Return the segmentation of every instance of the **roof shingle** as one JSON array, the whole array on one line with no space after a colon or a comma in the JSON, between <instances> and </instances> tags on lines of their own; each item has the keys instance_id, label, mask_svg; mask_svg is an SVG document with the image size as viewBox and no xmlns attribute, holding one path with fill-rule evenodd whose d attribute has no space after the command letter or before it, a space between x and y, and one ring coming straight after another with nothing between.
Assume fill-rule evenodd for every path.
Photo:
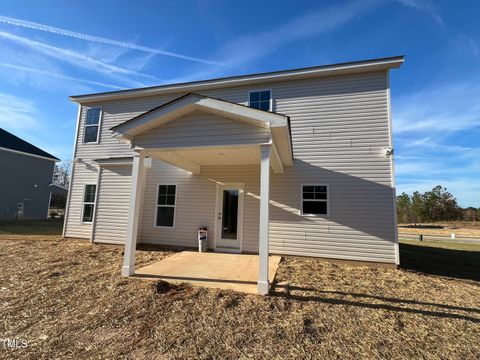
<instances>
[{"instance_id":1,"label":"roof shingle","mask_svg":"<svg viewBox=\"0 0 480 360\"><path fill-rule=\"evenodd\" d=\"M4 148L25 153L29 154L43 157L59 161L59 159L54 156L31 144L12 134L1 128L0 129L0 148Z\"/></svg>"}]
</instances>

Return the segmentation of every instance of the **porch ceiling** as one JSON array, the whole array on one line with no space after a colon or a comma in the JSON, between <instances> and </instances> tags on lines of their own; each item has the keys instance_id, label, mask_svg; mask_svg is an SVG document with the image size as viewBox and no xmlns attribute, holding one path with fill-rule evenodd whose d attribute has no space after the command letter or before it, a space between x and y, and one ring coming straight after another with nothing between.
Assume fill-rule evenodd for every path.
<instances>
[{"instance_id":1,"label":"porch ceiling","mask_svg":"<svg viewBox=\"0 0 480 360\"><path fill-rule=\"evenodd\" d=\"M217 166L240 165L259 165L260 161L260 149L256 144L251 146L214 147L182 148L172 150L158 149L151 149L143 150L144 154L151 157L171 164L196 174L201 173L201 166ZM272 157L271 167L277 173L283 173L283 166L277 152Z\"/></svg>"}]
</instances>

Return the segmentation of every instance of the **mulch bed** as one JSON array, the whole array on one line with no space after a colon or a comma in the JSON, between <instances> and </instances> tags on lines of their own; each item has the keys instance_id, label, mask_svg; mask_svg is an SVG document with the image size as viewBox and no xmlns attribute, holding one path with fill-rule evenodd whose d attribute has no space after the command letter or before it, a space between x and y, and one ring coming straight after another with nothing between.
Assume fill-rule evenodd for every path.
<instances>
[{"instance_id":1,"label":"mulch bed","mask_svg":"<svg viewBox=\"0 0 480 360\"><path fill-rule=\"evenodd\" d=\"M275 289L269 297L241 294L233 292L151 282L120 277L122 249L90 245L87 241L50 239L45 235L42 240L1 239L0 244L0 338L26 339L29 343L26 348L0 350L0 357L23 359L82 359L86 358L171 359L305 358L380 359L424 358L429 359L480 359L480 284L476 280L425 274L413 271L338 265L315 259L285 258L280 265ZM144 265L170 255L169 251L137 251L137 264Z\"/></svg>"}]
</instances>

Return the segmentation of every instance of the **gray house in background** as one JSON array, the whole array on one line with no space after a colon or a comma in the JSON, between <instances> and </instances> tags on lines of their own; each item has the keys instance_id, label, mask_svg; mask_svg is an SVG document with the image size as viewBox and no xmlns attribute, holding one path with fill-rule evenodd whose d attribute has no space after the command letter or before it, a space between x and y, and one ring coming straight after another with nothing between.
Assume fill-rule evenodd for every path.
<instances>
[{"instance_id":1,"label":"gray house in background","mask_svg":"<svg viewBox=\"0 0 480 360\"><path fill-rule=\"evenodd\" d=\"M51 193L66 193L65 189L52 184L55 162L59 161L59 159L35 146L0 128L0 220L19 219L47 219Z\"/></svg>"}]
</instances>

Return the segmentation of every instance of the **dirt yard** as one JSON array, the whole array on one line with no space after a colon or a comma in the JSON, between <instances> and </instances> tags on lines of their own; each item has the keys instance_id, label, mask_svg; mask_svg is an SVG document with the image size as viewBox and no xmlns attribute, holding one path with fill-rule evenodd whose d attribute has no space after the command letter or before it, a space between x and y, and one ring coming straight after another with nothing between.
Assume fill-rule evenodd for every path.
<instances>
[{"instance_id":1,"label":"dirt yard","mask_svg":"<svg viewBox=\"0 0 480 360\"><path fill-rule=\"evenodd\" d=\"M419 246L415 243L402 244L401 254L404 268L400 270L337 265L314 259L287 258L280 265L277 277L279 283L269 297L148 282L119 277L123 249L101 246L93 246L85 241L61 241L57 225L31 224L28 229L0 222L0 310L2 315L0 338L26 340L26 348L11 349L4 346L0 350L0 358L31 359L180 359L297 358L388 359L480 359L480 245L470 245L462 250L444 243L441 248L426 242ZM138 251L139 264L146 264L168 256L171 252Z\"/></svg>"}]
</instances>

